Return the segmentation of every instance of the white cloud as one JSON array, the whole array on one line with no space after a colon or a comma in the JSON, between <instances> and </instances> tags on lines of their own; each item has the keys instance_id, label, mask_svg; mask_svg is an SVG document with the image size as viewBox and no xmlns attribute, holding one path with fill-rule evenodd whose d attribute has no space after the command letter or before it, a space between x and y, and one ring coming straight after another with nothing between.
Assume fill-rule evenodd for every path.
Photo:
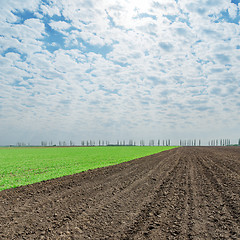
<instances>
[{"instance_id":1,"label":"white cloud","mask_svg":"<svg viewBox=\"0 0 240 240\"><path fill-rule=\"evenodd\" d=\"M228 12L230 16L232 19L236 18L238 10L238 7L234 4L230 4L229 9L228 7Z\"/></svg>"},{"instance_id":2,"label":"white cloud","mask_svg":"<svg viewBox=\"0 0 240 240\"><path fill-rule=\"evenodd\" d=\"M25 19L24 24L27 26L32 30L39 32L42 34L43 34L45 30L45 26L44 25L41 21L41 20L33 18L31 18L26 20Z\"/></svg>"},{"instance_id":3,"label":"white cloud","mask_svg":"<svg viewBox=\"0 0 240 240\"><path fill-rule=\"evenodd\" d=\"M4 49L11 47L14 47L18 49L22 49L19 46L23 45L23 42L32 42L37 40L35 39L42 39L45 33L44 29L44 25L39 21L41 20L34 19L30 19L25 21L25 24L6 24L2 26L1 32L3 37L2 36L3 45Z\"/></svg>"},{"instance_id":4,"label":"white cloud","mask_svg":"<svg viewBox=\"0 0 240 240\"><path fill-rule=\"evenodd\" d=\"M57 5L58 5L56 1L53 2L52 0L52 4L51 6L47 5L41 5L40 7L44 15L49 15L51 17L55 15L59 16L61 15L60 10Z\"/></svg>"},{"instance_id":5,"label":"white cloud","mask_svg":"<svg viewBox=\"0 0 240 240\"><path fill-rule=\"evenodd\" d=\"M12 52L10 52L5 55L6 59L11 59L13 62L14 63L19 60L21 59L20 56L20 54Z\"/></svg>"},{"instance_id":6,"label":"white cloud","mask_svg":"<svg viewBox=\"0 0 240 240\"><path fill-rule=\"evenodd\" d=\"M29 0L22 1L14 0L9 0L7 1L1 1L0 20L3 21L7 20L6 21L11 23L15 22L18 18L12 13L14 12L27 10L33 12L37 10L40 2L40 0L33 0L35 1Z\"/></svg>"},{"instance_id":7,"label":"white cloud","mask_svg":"<svg viewBox=\"0 0 240 240\"><path fill-rule=\"evenodd\" d=\"M71 27L71 25L64 21L51 21L51 23L49 24L53 29L58 31L65 30Z\"/></svg>"}]
</instances>

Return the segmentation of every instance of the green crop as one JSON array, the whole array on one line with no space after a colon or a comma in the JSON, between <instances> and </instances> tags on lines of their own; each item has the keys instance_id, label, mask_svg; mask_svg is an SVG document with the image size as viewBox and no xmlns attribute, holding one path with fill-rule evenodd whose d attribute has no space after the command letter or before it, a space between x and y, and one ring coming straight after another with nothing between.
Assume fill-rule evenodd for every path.
<instances>
[{"instance_id":1,"label":"green crop","mask_svg":"<svg viewBox=\"0 0 240 240\"><path fill-rule=\"evenodd\" d=\"M25 148L0 148L0 191L6 189L17 187L22 185L26 185L42 181L73 174L91 169L112 165L149 155L166 150L168 150L175 147L137 147L139 146L125 147L67 147Z\"/></svg>"}]
</instances>

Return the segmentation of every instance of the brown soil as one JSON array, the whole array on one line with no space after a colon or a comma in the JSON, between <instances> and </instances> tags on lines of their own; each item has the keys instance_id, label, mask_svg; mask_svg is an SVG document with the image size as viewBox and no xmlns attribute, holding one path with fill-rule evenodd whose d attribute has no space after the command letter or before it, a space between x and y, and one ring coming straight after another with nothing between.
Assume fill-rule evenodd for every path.
<instances>
[{"instance_id":1,"label":"brown soil","mask_svg":"<svg viewBox=\"0 0 240 240\"><path fill-rule=\"evenodd\" d=\"M0 191L0 239L112 239L203 239L240 239L240 147L181 147L114 166L98 169L18 188Z\"/></svg>"}]
</instances>

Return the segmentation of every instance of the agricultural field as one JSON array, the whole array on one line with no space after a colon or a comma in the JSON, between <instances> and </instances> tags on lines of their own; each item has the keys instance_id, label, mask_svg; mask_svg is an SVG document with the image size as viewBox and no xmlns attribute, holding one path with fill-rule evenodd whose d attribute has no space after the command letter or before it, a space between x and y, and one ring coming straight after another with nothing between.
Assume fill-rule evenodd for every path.
<instances>
[{"instance_id":1,"label":"agricultural field","mask_svg":"<svg viewBox=\"0 0 240 240\"><path fill-rule=\"evenodd\" d=\"M40 148L42 147L35 148L31 147L27 148L0 148L0 191L6 189L34 183L80 172L90 169L98 168L116 164L145 156L174 148L174 147L154 147L145 146L147 147L129 146L125 147L121 146L116 147L52 147Z\"/></svg>"},{"instance_id":2,"label":"agricultural field","mask_svg":"<svg viewBox=\"0 0 240 240\"><path fill-rule=\"evenodd\" d=\"M0 191L0 239L81 239L138 240L155 239L159 240L172 239L240 239L240 147L180 147L141 158L111 166L91 170L29 185ZM113 154L116 159L116 151L112 147ZM107 151L112 148L106 148Z\"/></svg>"}]
</instances>

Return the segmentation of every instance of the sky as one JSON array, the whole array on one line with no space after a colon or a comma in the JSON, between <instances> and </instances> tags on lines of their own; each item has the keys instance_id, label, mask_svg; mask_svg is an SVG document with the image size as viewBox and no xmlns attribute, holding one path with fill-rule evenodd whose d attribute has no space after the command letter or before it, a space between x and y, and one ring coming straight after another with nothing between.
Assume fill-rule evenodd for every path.
<instances>
[{"instance_id":1,"label":"sky","mask_svg":"<svg viewBox=\"0 0 240 240\"><path fill-rule=\"evenodd\" d=\"M0 145L15 144L19 142L38 144L42 141L52 141L56 144L60 141L79 143L83 140L107 140L113 143L119 140L133 139L137 142L142 139L146 142L150 139L171 139L173 144L177 144L180 139L202 139L203 144L212 139L229 138L234 144L240 137L240 4L240 0L115 0L1 0L0 21Z\"/></svg>"}]
</instances>

